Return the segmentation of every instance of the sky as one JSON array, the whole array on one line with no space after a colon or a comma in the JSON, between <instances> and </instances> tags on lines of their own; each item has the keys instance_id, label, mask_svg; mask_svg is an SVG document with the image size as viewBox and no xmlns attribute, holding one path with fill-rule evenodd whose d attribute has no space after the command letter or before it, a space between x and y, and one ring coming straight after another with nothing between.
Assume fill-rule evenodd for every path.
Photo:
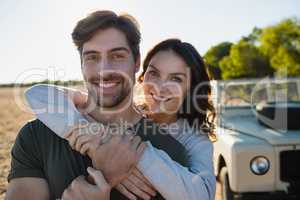
<instances>
[{"instance_id":1,"label":"sky","mask_svg":"<svg viewBox=\"0 0 300 200\"><path fill-rule=\"evenodd\" d=\"M91 12L97 10L112 10L118 13L128 13L134 16L139 22L142 36L141 51L143 58L149 49L162 40L175 37L193 44L202 55L212 46L224 41L236 42L243 36L248 35L254 27L265 27L277 23L283 19L290 17L300 17L300 0L177 0L93 0L0 0L0 58L1 62L0 83L28 82L47 79L56 80L82 79L79 55L71 40L71 33L77 21L81 19Z\"/></svg>"}]
</instances>

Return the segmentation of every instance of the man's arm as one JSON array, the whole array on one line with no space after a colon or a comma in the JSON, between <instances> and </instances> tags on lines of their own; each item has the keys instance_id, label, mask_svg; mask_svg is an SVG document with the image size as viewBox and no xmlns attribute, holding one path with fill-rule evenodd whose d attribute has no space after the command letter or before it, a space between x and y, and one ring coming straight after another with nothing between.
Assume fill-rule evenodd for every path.
<instances>
[{"instance_id":1,"label":"man's arm","mask_svg":"<svg viewBox=\"0 0 300 200\"><path fill-rule=\"evenodd\" d=\"M20 131L17 137L11 152L11 167L8 178L8 182L9 182L7 190L6 199L50 199L49 195L50 195L48 184L45 178L42 165L41 150L39 147L35 129L34 127L35 121L27 123Z\"/></svg>"},{"instance_id":2,"label":"man's arm","mask_svg":"<svg viewBox=\"0 0 300 200\"><path fill-rule=\"evenodd\" d=\"M48 187L48 185L46 180L41 178L31 178L28 177L24 178L17 178L10 181L8 185L5 199L8 200L31 199L29 200L46 200L50 199L50 193Z\"/></svg>"}]
</instances>

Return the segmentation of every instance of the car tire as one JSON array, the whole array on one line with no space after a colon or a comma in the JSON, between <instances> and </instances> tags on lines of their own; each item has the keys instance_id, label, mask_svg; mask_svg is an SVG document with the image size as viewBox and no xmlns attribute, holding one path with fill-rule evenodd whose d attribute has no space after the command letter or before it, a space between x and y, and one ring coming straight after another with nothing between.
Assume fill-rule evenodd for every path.
<instances>
[{"instance_id":1,"label":"car tire","mask_svg":"<svg viewBox=\"0 0 300 200\"><path fill-rule=\"evenodd\" d=\"M234 195L234 194L230 188L229 182L228 173L227 167L222 167L221 171L220 172L220 177L219 175L221 186L221 194L222 200L235 200Z\"/></svg>"}]
</instances>

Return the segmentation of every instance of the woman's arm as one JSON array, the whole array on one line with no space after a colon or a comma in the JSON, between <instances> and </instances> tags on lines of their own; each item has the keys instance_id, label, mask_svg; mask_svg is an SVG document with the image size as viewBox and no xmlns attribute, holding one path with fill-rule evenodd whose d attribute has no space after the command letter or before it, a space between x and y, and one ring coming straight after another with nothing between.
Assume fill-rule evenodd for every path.
<instances>
[{"instance_id":1,"label":"woman's arm","mask_svg":"<svg viewBox=\"0 0 300 200\"><path fill-rule=\"evenodd\" d=\"M176 200L188 199L189 200L213 200L215 197L215 189L216 181L213 170L213 162L212 160L213 148L211 143L207 137L203 135L183 134L179 137L175 138L185 146L189 157L189 168L184 167L174 161L163 151L156 149L150 143L145 151L143 156L138 165L139 169L155 188L158 191L163 195L165 199Z\"/></svg>"},{"instance_id":2,"label":"woman's arm","mask_svg":"<svg viewBox=\"0 0 300 200\"><path fill-rule=\"evenodd\" d=\"M60 137L65 138L65 135L71 132L74 127L80 124L85 124L88 120L78 111L73 102L75 101L79 106L84 101L86 97L84 93L77 90L60 86L51 85L43 84L38 84L31 87L25 91L25 96L29 105L33 112L37 117L42 122Z\"/></svg>"},{"instance_id":3,"label":"woman's arm","mask_svg":"<svg viewBox=\"0 0 300 200\"><path fill-rule=\"evenodd\" d=\"M169 200L180 200L184 199L193 200L210 200L214 199L215 189L215 178L213 173L212 152L212 145L206 136L198 136L194 135L182 134L183 137L175 138L185 146L189 157L189 168L184 167L174 161L164 152L153 147L150 143L140 161L138 167L143 174L164 197ZM73 106L68 106L67 113L58 114L57 111L52 113L47 112L42 114L36 114L39 119L57 134L65 135L67 131L72 129L76 124L74 120L70 123L69 115L74 116L77 120L84 117L79 113L78 113L73 103ZM49 89L55 92L65 93L70 89L51 85L38 85L31 88L26 91L26 97L29 102L38 102L46 108L49 102L47 98L47 92ZM60 106L52 102L54 108ZM30 103L31 107L34 108L32 103Z\"/></svg>"}]
</instances>

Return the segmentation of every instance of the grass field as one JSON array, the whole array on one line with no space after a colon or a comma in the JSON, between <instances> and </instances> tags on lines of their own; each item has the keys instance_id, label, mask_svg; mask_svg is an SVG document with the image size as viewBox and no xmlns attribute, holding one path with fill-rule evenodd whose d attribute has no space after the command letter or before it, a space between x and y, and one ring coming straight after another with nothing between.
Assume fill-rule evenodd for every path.
<instances>
[{"instance_id":1,"label":"grass field","mask_svg":"<svg viewBox=\"0 0 300 200\"><path fill-rule=\"evenodd\" d=\"M30 113L25 111L16 103L13 90L12 88L0 88L0 200L4 199L6 188L7 182L6 178L9 171L10 165L10 151L13 144L16 136L19 130L24 124L27 121L35 117ZM220 192L218 187L217 189L217 195L216 200L220 200ZM24 89L21 89L18 96L18 100L23 93Z\"/></svg>"},{"instance_id":2,"label":"grass field","mask_svg":"<svg viewBox=\"0 0 300 200\"><path fill-rule=\"evenodd\" d=\"M32 114L22 111L17 105L14 99L14 95L12 88L0 88L0 199L4 199L4 195L6 190L7 181L6 180L7 176L10 166L10 151L17 133L24 123L29 119L33 118ZM21 88L21 93L23 90Z\"/></svg>"}]
</instances>

